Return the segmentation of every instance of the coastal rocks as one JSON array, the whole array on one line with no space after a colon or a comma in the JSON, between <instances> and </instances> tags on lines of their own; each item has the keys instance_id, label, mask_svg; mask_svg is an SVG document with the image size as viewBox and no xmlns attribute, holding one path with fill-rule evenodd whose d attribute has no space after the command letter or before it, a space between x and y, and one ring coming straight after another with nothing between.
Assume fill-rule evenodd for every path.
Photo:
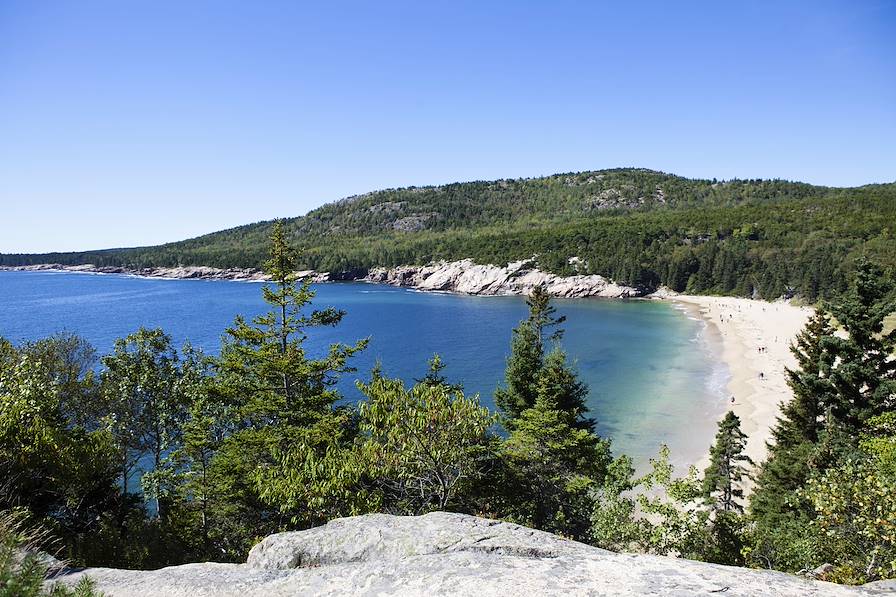
<instances>
[{"instance_id":1,"label":"coastal rocks","mask_svg":"<svg viewBox=\"0 0 896 597\"><path fill-rule=\"evenodd\" d=\"M97 266L89 264L77 265L45 264L24 266L0 267L0 271L58 271L78 273L131 275L135 276L156 278L248 281L266 281L271 278L259 270L250 268L232 268L224 269L202 266L157 267L143 268L130 268L115 266ZM314 282L321 282L328 281L329 277L326 273L322 274L309 270L296 273L301 277L311 276Z\"/></svg>"},{"instance_id":2,"label":"coastal rocks","mask_svg":"<svg viewBox=\"0 0 896 597\"><path fill-rule=\"evenodd\" d=\"M389 269L383 268L370 269L365 281L409 287L421 290L454 292L477 295L512 295L529 294L536 286L542 286L553 296L568 298L595 297L614 298L636 297L644 294L638 289L616 284L599 275L576 275L563 277L541 271L532 266L532 261L513 262L504 267L475 264L471 259L451 262L441 262L424 266L403 266Z\"/></svg>"},{"instance_id":3,"label":"coastal rocks","mask_svg":"<svg viewBox=\"0 0 896 597\"><path fill-rule=\"evenodd\" d=\"M98 589L111 597L151 596L170 597L186 595L236 597L303 595L514 595L706 595L851 596L884 594L873 588L845 587L774 572L722 566L664 557L613 553L513 524L453 513L433 513L417 517L374 515L335 520L319 528L270 536L252 549L247 564L192 564L153 571L89 569L62 576L63 583L74 584L85 574L96 580Z\"/></svg>"}]
</instances>

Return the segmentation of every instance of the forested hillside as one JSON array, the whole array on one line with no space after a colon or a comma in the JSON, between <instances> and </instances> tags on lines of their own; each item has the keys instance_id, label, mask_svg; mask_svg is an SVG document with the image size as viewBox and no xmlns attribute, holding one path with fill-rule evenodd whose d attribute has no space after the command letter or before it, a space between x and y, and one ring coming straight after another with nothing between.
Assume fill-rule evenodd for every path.
<instances>
[{"instance_id":1,"label":"forested hillside","mask_svg":"<svg viewBox=\"0 0 896 597\"><path fill-rule=\"evenodd\" d=\"M895 265L896 183L850 188L830 188L777 180L695 180L643 169L616 169L536 178L385 190L344 199L283 222L293 241L303 249L301 267L323 271L356 273L375 266L395 266L465 258L499 265L537 255L540 268L557 273L572 273L567 259L576 255L586 262L579 272L602 274L622 283L650 287L665 285L679 291L775 297L794 292L811 300L843 290L855 256L865 255L889 268ZM259 222L179 242L152 247L41 255L0 255L0 265L47 263L111 265L132 267L196 265L223 267L258 267L262 263L272 222Z\"/></svg>"}]
</instances>

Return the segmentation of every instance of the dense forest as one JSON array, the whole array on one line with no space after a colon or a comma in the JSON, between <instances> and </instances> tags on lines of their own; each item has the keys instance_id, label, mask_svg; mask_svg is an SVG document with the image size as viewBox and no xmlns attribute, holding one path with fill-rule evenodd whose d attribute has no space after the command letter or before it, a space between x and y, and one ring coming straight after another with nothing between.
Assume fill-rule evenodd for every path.
<instances>
[{"instance_id":1,"label":"dense forest","mask_svg":"<svg viewBox=\"0 0 896 597\"><path fill-rule=\"evenodd\" d=\"M101 360L84 340L66 334L17 346L0 341L0 594L26 596L50 594L42 583L49 564L35 550L53 548L75 565L152 568L192 561L242 561L257 540L278 530L311 528L337 517L373 512L413 515L442 509L508 520L610 549L680 556L719 563L805 572L828 563L816 576L849 584L896 576L896 418L896 331L882 332L882 319L896 308L895 283L875 264L860 258L846 290L819 309L792 346L799 366L787 374L795 398L782 407L767 460L755 469L744 453L745 437L733 412L721 420L705 471L674 472L663 448L646 474L636 477L630 458L613 452L610 440L599 437L585 406L588 391L561 348L565 320L557 316L546 292L537 288L528 299L529 315L507 334L511 345L503 384L495 392L495 413L442 374L443 364L435 355L412 386L374 370L358 385L365 397L357 404L346 404L334 388L338 377L353 373L352 358L366 343L333 344L323 355L306 354L304 339L319 326L337 326L345 313L331 308L312 309L313 288L294 274L298 264L283 226L273 226L270 256L264 266L273 281L262 289L271 312L248 321L239 316L225 333L220 356L211 358L187 345L178 350L163 330L141 329L122 339ZM746 496L747 476L756 473L756 490ZM52 595L75 594L59 586ZM76 594L94 594L86 584Z\"/></svg>"},{"instance_id":2,"label":"dense forest","mask_svg":"<svg viewBox=\"0 0 896 597\"><path fill-rule=\"evenodd\" d=\"M896 266L896 183L849 188L831 188L778 180L695 180L644 169L617 169L525 179L392 189L351 197L320 207L301 217L282 220L290 240L302 249L298 267L354 276L370 267L407 265L466 258L499 265L535 256L540 268L557 273L574 273L568 258L575 256L585 261L575 272L601 274L621 283L649 288L665 285L679 292L728 294L772 298L796 293L811 301L844 292L856 257L865 256L886 267ZM110 265L134 267L192 265L257 268L263 264L273 222L259 222L179 242L152 247L36 255L0 254L0 266L45 263Z\"/></svg>"}]
</instances>

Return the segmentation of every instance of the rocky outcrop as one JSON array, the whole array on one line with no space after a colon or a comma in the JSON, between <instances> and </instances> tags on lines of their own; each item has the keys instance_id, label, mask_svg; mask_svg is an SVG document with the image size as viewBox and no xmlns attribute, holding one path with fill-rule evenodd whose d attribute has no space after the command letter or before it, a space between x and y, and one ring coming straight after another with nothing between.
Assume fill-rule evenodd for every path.
<instances>
[{"instance_id":1,"label":"rocky outcrop","mask_svg":"<svg viewBox=\"0 0 896 597\"><path fill-rule=\"evenodd\" d=\"M99 589L111 597L231 596L236 597L310 595L602 595L627 596L642 595L817 596L885 595L888 586L851 588L774 572L751 570L662 557L613 553L512 524L452 513L433 513L418 517L399 517L379 514L336 520L316 529L272 535L253 548L246 564L193 564L150 571L90 569L63 576L63 582L74 584L86 573L96 581Z\"/></svg>"},{"instance_id":2,"label":"rocky outcrop","mask_svg":"<svg viewBox=\"0 0 896 597\"><path fill-rule=\"evenodd\" d=\"M60 271L78 273L130 275L143 277L177 279L231 280L236 281L265 281L271 278L259 270L251 268L232 268L224 269L201 266L188 266L168 267L132 268L112 266L43 264L24 266L0 267L0 271ZM297 273L301 276L312 276L317 283L329 280L327 273L321 274L310 270Z\"/></svg>"},{"instance_id":3,"label":"rocky outcrop","mask_svg":"<svg viewBox=\"0 0 896 597\"><path fill-rule=\"evenodd\" d=\"M529 294L536 286L544 286L552 296L570 298L592 297L619 298L642 296L643 292L639 289L616 284L599 275L576 275L563 277L541 271L534 267L531 261L513 262L504 267L477 264L470 259L453 262L440 262L424 266L403 266L389 269L383 268L373 268L366 277L366 281L414 288L419 290L456 292L477 295L512 295Z\"/></svg>"},{"instance_id":4,"label":"rocky outcrop","mask_svg":"<svg viewBox=\"0 0 896 597\"><path fill-rule=\"evenodd\" d=\"M359 280L412 288L425 291L438 291L477 295L528 295L536 286L542 286L553 296L568 298L599 297L608 298L624 298L644 296L645 290L614 283L599 275L583 275L561 276L540 271L533 264L532 260L513 262L504 267L477 264L469 259L450 262L439 262L423 266L403 266L392 268L357 269L340 272L316 272L310 270L297 273L302 277L311 277L314 282ZM269 276L256 269L225 269L197 266L134 268L81 265L40 264L28 266L0 267L0 271L59 271L102 274L118 274L157 278L256 281L269 281ZM569 262L575 271L584 267L584 262L573 257Z\"/></svg>"}]
</instances>

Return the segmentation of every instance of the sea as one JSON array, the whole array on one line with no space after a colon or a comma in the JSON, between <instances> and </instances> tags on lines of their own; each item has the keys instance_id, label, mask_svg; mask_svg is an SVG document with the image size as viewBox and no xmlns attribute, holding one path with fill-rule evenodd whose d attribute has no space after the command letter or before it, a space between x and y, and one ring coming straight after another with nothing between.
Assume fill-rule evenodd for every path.
<instances>
[{"instance_id":1,"label":"sea","mask_svg":"<svg viewBox=\"0 0 896 597\"><path fill-rule=\"evenodd\" d=\"M707 453L715 431L715 423L724 412L728 371L717 355L722 353L704 322L688 310L663 300L555 299L558 314L566 316L562 345L590 392L587 402L600 434L613 440L613 452L629 454L642 471L664 443L670 446L673 461L680 473ZM493 391L502 383L513 327L528 314L524 297L488 297L426 292L375 284L347 282L318 284L312 308L332 306L345 311L343 322L336 327L311 329L307 343L310 355L323 355L330 344L369 338L368 348L352 360L357 372L344 375L338 386L346 402L362 399L355 381L369 379L370 371L378 362L386 375L403 378L409 385L426 374L428 359L438 353L447 366L444 372L451 382L462 384L467 395L477 394L482 404L493 408ZM218 354L222 336L238 314L250 318L265 311L260 282L161 279L102 274L0 271L0 335L15 343L31 341L64 331L76 333L91 342L100 355L111 351L114 341L142 327L164 329L179 345L187 340L210 354Z\"/></svg>"}]
</instances>

